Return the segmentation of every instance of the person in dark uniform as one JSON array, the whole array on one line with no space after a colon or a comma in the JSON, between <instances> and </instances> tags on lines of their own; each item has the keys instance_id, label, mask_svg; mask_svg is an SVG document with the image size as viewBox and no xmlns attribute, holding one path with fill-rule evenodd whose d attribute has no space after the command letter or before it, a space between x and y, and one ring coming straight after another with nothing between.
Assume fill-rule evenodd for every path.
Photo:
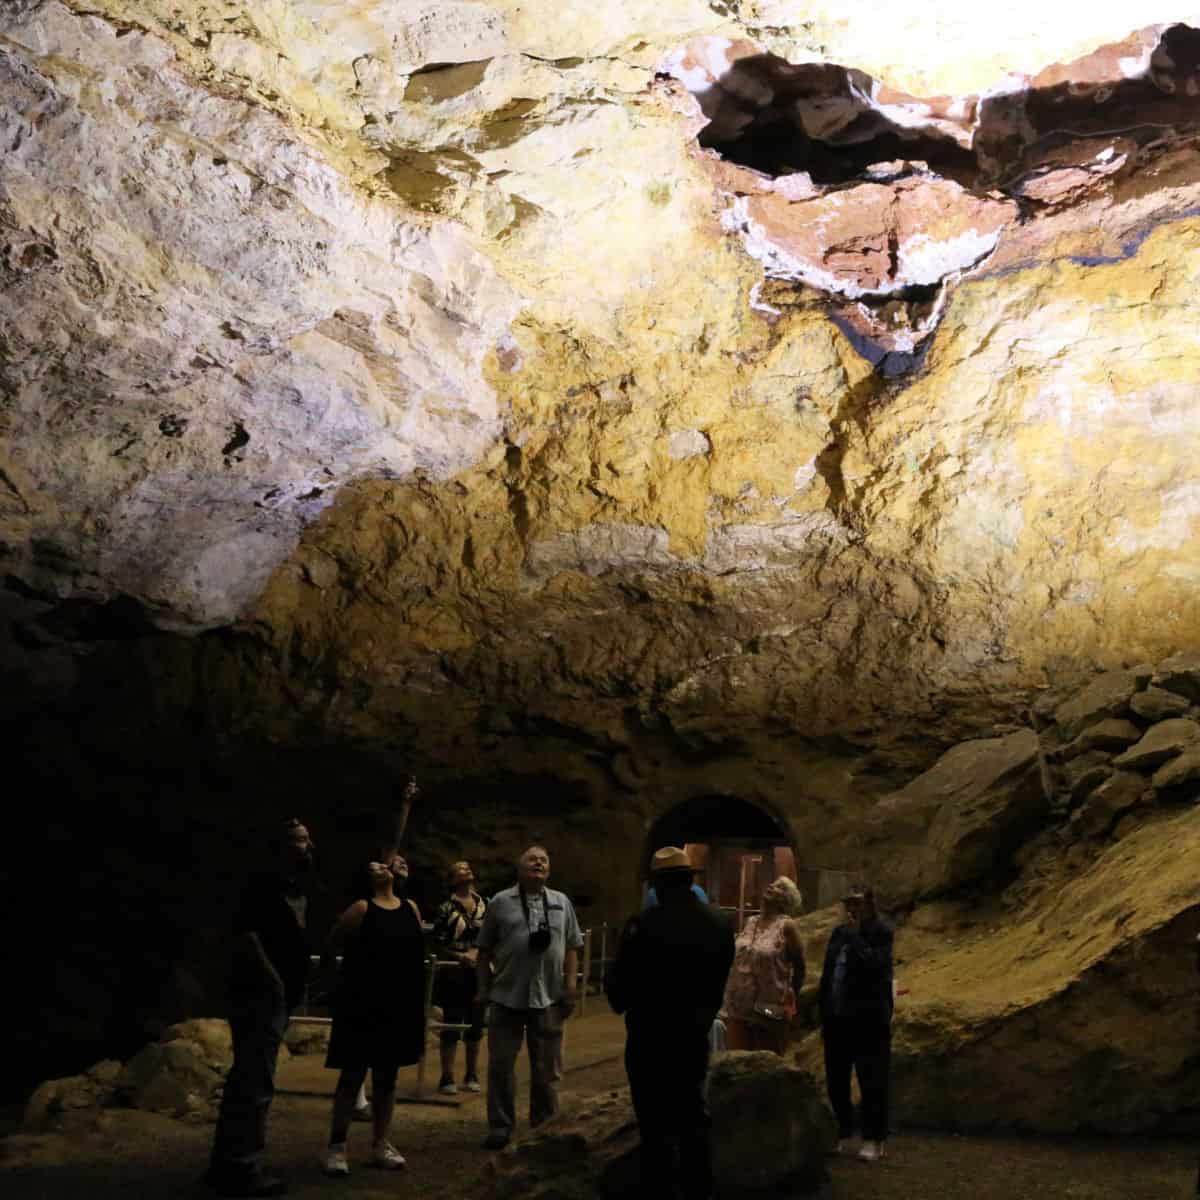
<instances>
[{"instance_id":1,"label":"person in dark uniform","mask_svg":"<svg viewBox=\"0 0 1200 1200\"><path fill-rule=\"evenodd\" d=\"M893 929L877 913L872 888L855 885L844 898L846 921L833 930L826 952L820 984L819 1001L828 1095L839 1126L839 1153L855 1131L850 1089L851 1070L856 1071L861 1095L861 1126L863 1141L858 1157L868 1162L882 1159L887 1136L891 1030L893 1007Z\"/></svg>"},{"instance_id":2,"label":"person in dark uniform","mask_svg":"<svg viewBox=\"0 0 1200 1200\"><path fill-rule=\"evenodd\" d=\"M393 853L388 862L372 861L366 867L372 899L355 901L342 915L330 936L330 950L342 952L342 965L332 1004L333 1021L326 1066L340 1071L334 1101L330 1140L324 1161L325 1173L339 1177L350 1173L345 1147L356 1098L368 1070L372 1073L374 1142L369 1164L384 1169L402 1169L407 1162L389 1141L398 1068L419 1061L424 1043L424 934L417 904L404 897L410 871L403 857Z\"/></svg>"},{"instance_id":3,"label":"person in dark uniform","mask_svg":"<svg viewBox=\"0 0 1200 1200\"><path fill-rule=\"evenodd\" d=\"M659 904L629 919L622 933L616 956L604 983L612 1009L625 1015L627 1034L625 1063L641 1137L644 1192L664 1200L674 1195L678 1179L684 1200L709 1200L713 1187L709 1123L703 1092L709 1057L709 1032L722 1002L726 979L734 957L734 931L721 913L700 901L691 891L693 871L683 849L668 846L655 852L651 871Z\"/></svg>"},{"instance_id":4,"label":"person in dark uniform","mask_svg":"<svg viewBox=\"0 0 1200 1200\"><path fill-rule=\"evenodd\" d=\"M224 1087L206 1182L222 1196L276 1196L287 1191L286 1180L263 1172L259 1160L264 1147L267 1117L274 1093L274 1079L279 1048L292 1012L301 999L308 973L307 890L313 863L314 844L305 825L295 818L283 825L272 847L274 861L247 885L235 915L235 941L229 1007L234 1059Z\"/></svg>"}]
</instances>

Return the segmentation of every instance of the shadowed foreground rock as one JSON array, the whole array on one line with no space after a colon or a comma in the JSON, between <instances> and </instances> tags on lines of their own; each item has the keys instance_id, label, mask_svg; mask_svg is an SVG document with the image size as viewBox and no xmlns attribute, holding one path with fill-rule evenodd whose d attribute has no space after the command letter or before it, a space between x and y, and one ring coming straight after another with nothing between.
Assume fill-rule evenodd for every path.
<instances>
[{"instance_id":1,"label":"shadowed foreground rock","mask_svg":"<svg viewBox=\"0 0 1200 1200\"><path fill-rule=\"evenodd\" d=\"M824 1159L836 1136L832 1119L821 1099L821 1089L813 1076L766 1052L731 1053L716 1057L709 1080L716 1193L722 1200L800 1191L816 1187L824 1176ZM487 1169L487 1200L590 1200L599 1194L609 1200L628 1197L639 1185L639 1139L627 1088L589 1100L495 1158Z\"/></svg>"},{"instance_id":2,"label":"shadowed foreground rock","mask_svg":"<svg viewBox=\"0 0 1200 1200\"><path fill-rule=\"evenodd\" d=\"M713 1125L714 1170L718 1196L730 1198L816 1188L824 1175L824 1162L836 1139L835 1123L823 1099L823 1087L815 1075L795 1067L770 1052L728 1052L717 1057L709 1075L709 1104Z\"/></svg>"}]
</instances>

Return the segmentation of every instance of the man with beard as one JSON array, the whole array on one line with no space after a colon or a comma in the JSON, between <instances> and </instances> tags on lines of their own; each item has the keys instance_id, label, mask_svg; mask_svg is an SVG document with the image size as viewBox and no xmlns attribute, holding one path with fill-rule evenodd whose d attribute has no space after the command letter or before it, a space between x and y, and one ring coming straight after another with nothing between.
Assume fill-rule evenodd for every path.
<instances>
[{"instance_id":1,"label":"man with beard","mask_svg":"<svg viewBox=\"0 0 1200 1200\"><path fill-rule=\"evenodd\" d=\"M668 1197L680 1191L684 1200L708 1200L713 1188L709 1120L703 1095L709 1057L709 1033L720 1006L735 950L732 927L719 911L698 899L693 888L693 870L684 849L666 846L654 853L651 870L658 904L631 918L623 930L616 958L605 979L605 991L615 1012L625 1014L627 1033L625 1063L640 1134L644 1195Z\"/></svg>"},{"instance_id":2,"label":"man with beard","mask_svg":"<svg viewBox=\"0 0 1200 1200\"><path fill-rule=\"evenodd\" d=\"M302 997L308 973L307 894L315 846L305 825L294 817L277 832L268 869L248 883L235 916L234 960L229 1003L229 1019L233 1044L233 1064L225 1082L206 1181L221 1196L276 1196L288 1190L284 1179L264 1173L259 1160L264 1148L267 1116L274 1093L274 1080L278 1051L292 1012Z\"/></svg>"}]
</instances>

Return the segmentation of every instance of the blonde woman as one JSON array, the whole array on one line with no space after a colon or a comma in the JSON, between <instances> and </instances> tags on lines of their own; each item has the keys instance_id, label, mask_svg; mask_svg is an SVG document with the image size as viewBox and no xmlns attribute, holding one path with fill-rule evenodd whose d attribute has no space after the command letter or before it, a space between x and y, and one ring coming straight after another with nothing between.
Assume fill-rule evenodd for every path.
<instances>
[{"instance_id":1,"label":"blonde woman","mask_svg":"<svg viewBox=\"0 0 1200 1200\"><path fill-rule=\"evenodd\" d=\"M734 963L727 981L721 1015L726 1027L726 1045L728 1050L767 1050L783 1056L786 1050L791 1021L797 1011L797 997L805 977L805 959L796 919L802 911L802 897L793 880L780 876L765 889L760 914L750 918L736 939Z\"/></svg>"}]
</instances>

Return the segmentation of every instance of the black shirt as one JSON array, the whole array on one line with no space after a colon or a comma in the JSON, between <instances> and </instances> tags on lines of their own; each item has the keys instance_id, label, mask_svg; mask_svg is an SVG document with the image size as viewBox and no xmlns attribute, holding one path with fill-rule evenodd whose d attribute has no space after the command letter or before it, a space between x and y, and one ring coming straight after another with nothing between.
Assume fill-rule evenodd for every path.
<instances>
[{"instance_id":1,"label":"black shirt","mask_svg":"<svg viewBox=\"0 0 1200 1200\"><path fill-rule=\"evenodd\" d=\"M706 1032L721 1007L725 984L735 954L732 927L724 916L689 893L661 899L660 904L630 919L622 933L617 955L605 981L606 993L615 1012L625 1013L628 1030Z\"/></svg>"},{"instance_id":2,"label":"black shirt","mask_svg":"<svg viewBox=\"0 0 1200 1200\"><path fill-rule=\"evenodd\" d=\"M888 1023L891 1019L893 1008L893 929L887 922L876 916L864 921L858 932L845 925L837 926L829 938L820 984L820 1010L823 1023L839 1017ZM840 995L835 994L835 981L840 984ZM844 952L845 956L839 969L838 961Z\"/></svg>"},{"instance_id":3,"label":"black shirt","mask_svg":"<svg viewBox=\"0 0 1200 1200\"><path fill-rule=\"evenodd\" d=\"M266 955L283 980L288 1008L294 1008L301 1000L308 974L310 952L303 914L306 908L307 898L301 895L288 897L293 889L280 875L255 876L247 885L235 913L234 930L236 934L256 933ZM248 953L237 953L231 985L236 998L264 992L265 984L261 968Z\"/></svg>"}]
</instances>

